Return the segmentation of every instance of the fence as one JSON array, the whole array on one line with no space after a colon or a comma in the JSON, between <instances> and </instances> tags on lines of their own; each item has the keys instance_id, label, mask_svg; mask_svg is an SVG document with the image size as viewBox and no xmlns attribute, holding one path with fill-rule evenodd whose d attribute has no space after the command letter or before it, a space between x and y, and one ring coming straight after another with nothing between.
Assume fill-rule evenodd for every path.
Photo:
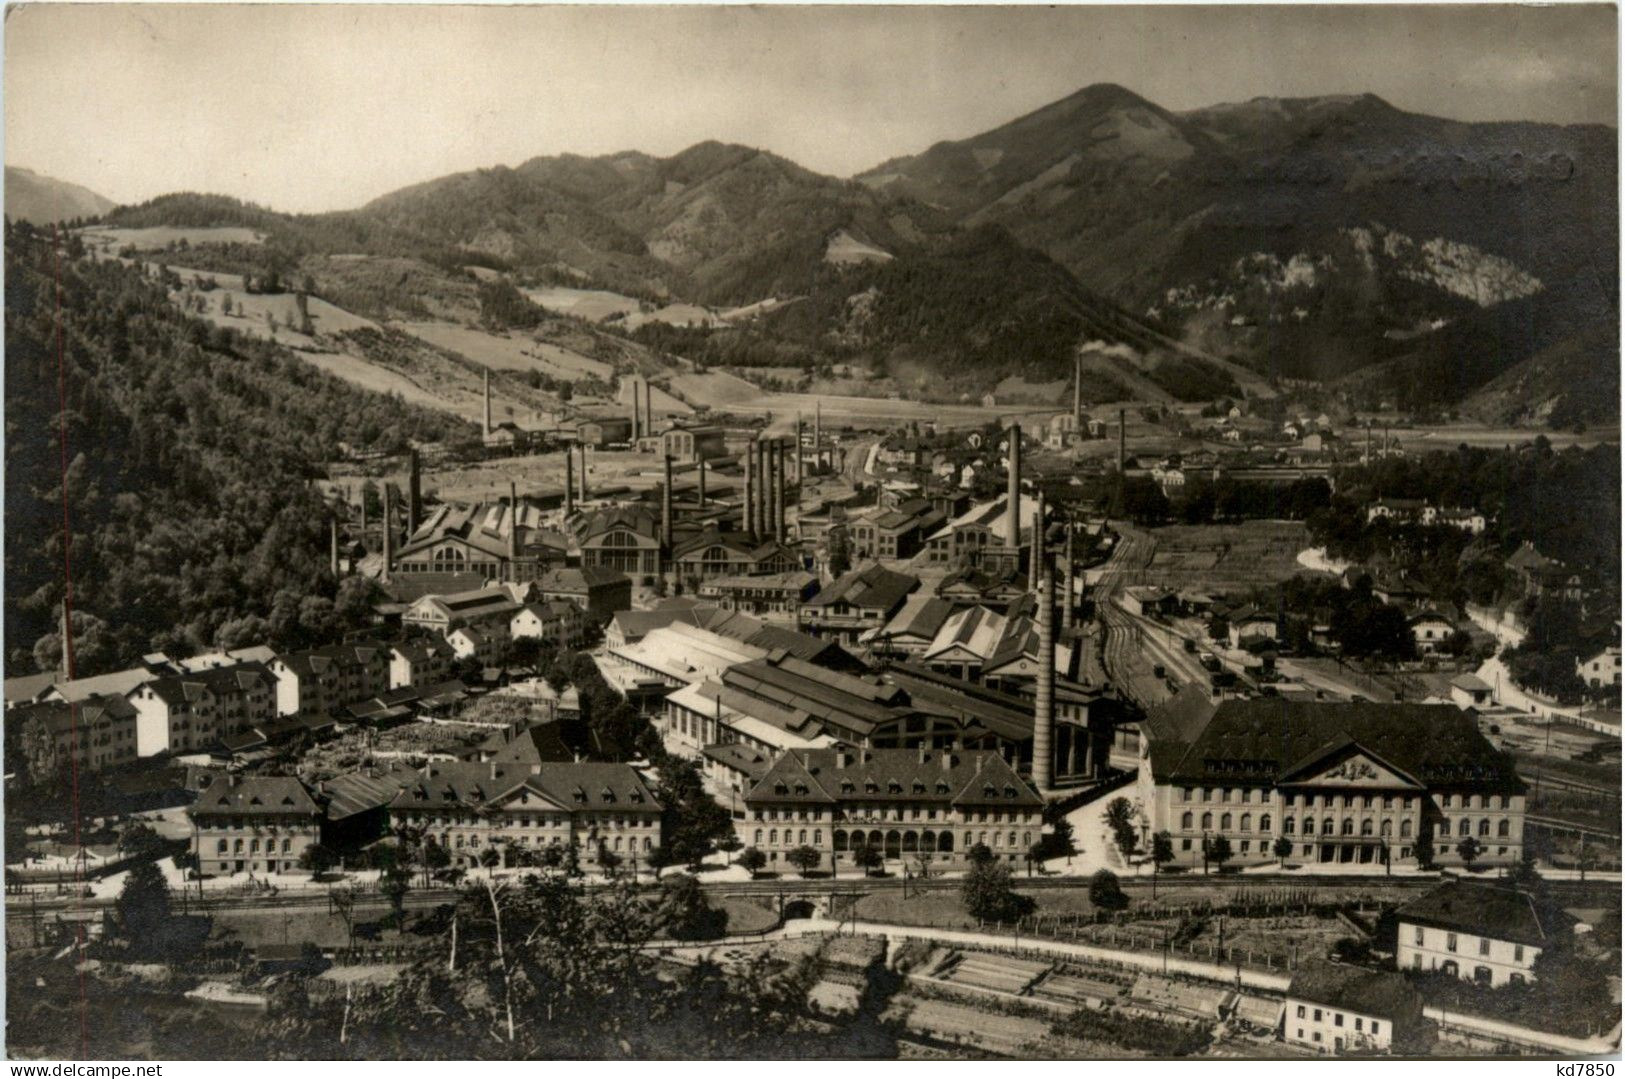
<instances>
[{"instance_id":1,"label":"fence","mask_svg":"<svg viewBox=\"0 0 1625 1079\"><path fill-rule=\"evenodd\" d=\"M1107 924L1084 922L1072 925L1050 924L1047 928L1036 924L1014 927L998 926L998 930L1024 933L1030 936L1100 947L1166 955L1221 965L1276 972L1290 972L1297 969L1302 957L1296 947L1286 953L1273 953L1256 949L1221 946L1215 941L1174 943L1170 936Z\"/></svg>"}]
</instances>

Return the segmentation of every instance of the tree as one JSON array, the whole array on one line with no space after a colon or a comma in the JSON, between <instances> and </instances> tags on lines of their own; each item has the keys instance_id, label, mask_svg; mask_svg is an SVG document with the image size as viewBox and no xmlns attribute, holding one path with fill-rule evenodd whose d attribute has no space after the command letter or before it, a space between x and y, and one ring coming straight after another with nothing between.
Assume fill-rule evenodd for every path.
<instances>
[{"instance_id":1,"label":"tree","mask_svg":"<svg viewBox=\"0 0 1625 1079\"><path fill-rule=\"evenodd\" d=\"M980 920L1000 922L1017 919L1023 911L1022 898L1014 892L1009 867L1001 862L987 861L973 863L964 880L961 891L962 901L968 914Z\"/></svg>"},{"instance_id":2,"label":"tree","mask_svg":"<svg viewBox=\"0 0 1625 1079\"><path fill-rule=\"evenodd\" d=\"M866 876L884 865L884 854L882 848L861 842L854 842L851 851L853 863L864 871Z\"/></svg>"},{"instance_id":3,"label":"tree","mask_svg":"<svg viewBox=\"0 0 1625 1079\"><path fill-rule=\"evenodd\" d=\"M1466 868L1471 871L1473 863L1483 851L1483 847L1475 837L1469 835L1462 838L1456 846L1456 851Z\"/></svg>"},{"instance_id":4,"label":"tree","mask_svg":"<svg viewBox=\"0 0 1625 1079\"><path fill-rule=\"evenodd\" d=\"M1227 837L1220 835L1205 840L1205 856L1207 861L1222 868L1225 863L1233 857L1233 849Z\"/></svg>"},{"instance_id":5,"label":"tree","mask_svg":"<svg viewBox=\"0 0 1625 1079\"><path fill-rule=\"evenodd\" d=\"M1171 836L1166 830L1153 835L1150 854L1154 869L1153 876L1153 898L1155 898L1156 881L1162 864L1173 861L1175 854Z\"/></svg>"},{"instance_id":6,"label":"tree","mask_svg":"<svg viewBox=\"0 0 1625 1079\"><path fill-rule=\"evenodd\" d=\"M352 883L329 889L328 893L330 905L345 924L347 935L347 947L354 947L354 916L356 905L360 896L360 889Z\"/></svg>"},{"instance_id":7,"label":"tree","mask_svg":"<svg viewBox=\"0 0 1625 1079\"><path fill-rule=\"evenodd\" d=\"M746 869L750 874L753 880L757 875L767 864L767 858L763 852L753 846L744 849L736 860L737 864Z\"/></svg>"},{"instance_id":8,"label":"tree","mask_svg":"<svg viewBox=\"0 0 1625 1079\"><path fill-rule=\"evenodd\" d=\"M821 864L821 853L811 846L801 845L787 853L787 861L795 868L800 871L803 877L807 876Z\"/></svg>"},{"instance_id":9,"label":"tree","mask_svg":"<svg viewBox=\"0 0 1625 1079\"><path fill-rule=\"evenodd\" d=\"M1436 855L1431 831L1425 823L1419 834L1413 849L1419 867L1425 870L1433 868Z\"/></svg>"},{"instance_id":10,"label":"tree","mask_svg":"<svg viewBox=\"0 0 1625 1079\"><path fill-rule=\"evenodd\" d=\"M743 848L743 844L735 832L730 831L716 841L716 847L728 857L730 864L732 860L731 856Z\"/></svg>"},{"instance_id":11,"label":"tree","mask_svg":"<svg viewBox=\"0 0 1625 1079\"><path fill-rule=\"evenodd\" d=\"M314 880L320 878L339 861L337 853L324 844L318 842L308 845L302 852L299 861L300 867L312 872Z\"/></svg>"},{"instance_id":12,"label":"tree","mask_svg":"<svg viewBox=\"0 0 1625 1079\"><path fill-rule=\"evenodd\" d=\"M723 935L727 921L726 911L716 909L711 906L704 890L693 875L678 873L667 877L663 883L660 913L668 935L675 939L684 940L710 939Z\"/></svg>"},{"instance_id":13,"label":"tree","mask_svg":"<svg viewBox=\"0 0 1625 1079\"><path fill-rule=\"evenodd\" d=\"M134 821L126 826L119 835L118 846L120 853L136 859L148 860L160 856L168 846L167 842L148 824L142 821Z\"/></svg>"},{"instance_id":14,"label":"tree","mask_svg":"<svg viewBox=\"0 0 1625 1079\"><path fill-rule=\"evenodd\" d=\"M601 845L597 859L599 868L608 875L613 876L623 863L622 857Z\"/></svg>"},{"instance_id":15,"label":"tree","mask_svg":"<svg viewBox=\"0 0 1625 1079\"><path fill-rule=\"evenodd\" d=\"M1285 836L1279 836L1273 843L1272 850L1278 859L1278 864L1284 867L1284 859L1292 854L1293 848L1293 842Z\"/></svg>"},{"instance_id":16,"label":"tree","mask_svg":"<svg viewBox=\"0 0 1625 1079\"><path fill-rule=\"evenodd\" d=\"M1089 894L1091 904L1097 908L1109 911L1116 911L1124 909L1129 905L1129 901L1122 889L1118 877L1106 868L1097 871L1091 879Z\"/></svg>"},{"instance_id":17,"label":"tree","mask_svg":"<svg viewBox=\"0 0 1625 1079\"><path fill-rule=\"evenodd\" d=\"M990 848L985 843L976 843L966 851L967 861L973 865L986 864L994 861L994 856Z\"/></svg>"},{"instance_id":18,"label":"tree","mask_svg":"<svg viewBox=\"0 0 1625 1079\"><path fill-rule=\"evenodd\" d=\"M122 933L132 944L143 950L153 949L167 934L171 915L171 901L168 885L154 862L144 861L134 865L128 873L115 905Z\"/></svg>"}]
</instances>

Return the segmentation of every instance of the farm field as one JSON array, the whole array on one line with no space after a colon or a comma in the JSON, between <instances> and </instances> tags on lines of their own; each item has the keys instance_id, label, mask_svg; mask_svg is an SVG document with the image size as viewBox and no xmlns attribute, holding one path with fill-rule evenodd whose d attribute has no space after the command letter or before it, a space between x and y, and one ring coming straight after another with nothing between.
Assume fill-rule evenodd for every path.
<instances>
[{"instance_id":1,"label":"farm field","mask_svg":"<svg viewBox=\"0 0 1625 1079\"><path fill-rule=\"evenodd\" d=\"M540 342L512 333L498 334L444 322L400 322L395 326L438 347L453 351L479 365L493 370L538 371L553 378L569 381L585 378L610 379L614 372L612 366L556 345Z\"/></svg>"},{"instance_id":2,"label":"farm field","mask_svg":"<svg viewBox=\"0 0 1625 1079\"><path fill-rule=\"evenodd\" d=\"M1145 574L1145 582L1171 588L1193 588L1221 592L1234 592L1291 578L1304 569L1297 561L1297 554L1310 544L1307 528L1300 522L1278 521L1249 521L1236 525L1214 526L1170 526L1149 530L1155 542L1155 554Z\"/></svg>"},{"instance_id":3,"label":"farm field","mask_svg":"<svg viewBox=\"0 0 1625 1079\"><path fill-rule=\"evenodd\" d=\"M612 291L580 289L558 286L521 289L526 298L552 312L573 316L599 323L612 316L637 314L641 309L641 301Z\"/></svg>"},{"instance_id":4,"label":"farm field","mask_svg":"<svg viewBox=\"0 0 1625 1079\"><path fill-rule=\"evenodd\" d=\"M1620 442L1620 427L1616 425L1589 428L1584 433L1528 427L1488 426L1469 424L1452 424L1435 426L1399 428L1390 431L1391 439L1405 449L1421 452L1453 449L1462 443L1475 448L1499 448L1533 442L1535 438L1544 435L1556 450L1574 446L1584 447Z\"/></svg>"},{"instance_id":5,"label":"farm field","mask_svg":"<svg viewBox=\"0 0 1625 1079\"><path fill-rule=\"evenodd\" d=\"M318 347L317 336L338 334L360 329L377 329L377 324L314 296L307 297L307 310L316 336L306 335L297 331L298 318L295 298L293 293L266 294L245 292L241 275L196 270L169 264L168 269L183 278L183 291L171 291L171 299L179 302L186 287L196 278L212 279L217 287L209 291L196 293L209 305L199 315L216 325L226 326L245 334L303 349ZM229 298L233 314L224 315L223 302ZM277 329L271 330L267 317L276 319Z\"/></svg>"},{"instance_id":6,"label":"farm field","mask_svg":"<svg viewBox=\"0 0 1625 1079\"><path fill-rule=\"evenodd\" d=\"M145 228L121 228L105 226L88 226L82 230L82 236L88 244L116 249L129 245L144 249L161 248L183 240L190 245L239 243L256 244L263 242L265 235L247 227L179 227L165 226Z\"/></svg>"},{"instance_id":7,"label":"farm field","mask_svg":"<svg viewBox=\"0 0 1625 1079\"><path fill-rule=\"evenodd\" d=\"M468 419L477 420L478 415L452 408L446 400L427 391L406 376L346 353L304 352L302 358L315 366L362 389L399 396L406 403L439 410L457 412Z\"/></svg>"}]
</instances>

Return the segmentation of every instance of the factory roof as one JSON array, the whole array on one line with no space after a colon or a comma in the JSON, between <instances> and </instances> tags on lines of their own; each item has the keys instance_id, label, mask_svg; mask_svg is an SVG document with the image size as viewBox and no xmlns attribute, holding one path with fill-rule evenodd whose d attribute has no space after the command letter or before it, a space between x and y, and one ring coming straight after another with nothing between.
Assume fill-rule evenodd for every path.
<instances>
[{"instance_id":1,"label":"factory roof","mask_svg":"<svg viewBox=\"0 0 1625 1079\"><path fill-rule=\"evenodd\" d=\"M863 608L876 608L889 611L898 605L920 585L918 577L889 570L875 562L862 569L852 570L826 585L807 603L808 607L822 607L842 603Z\"/></svg>"},{"instance_id":2,"label":"factory roof","mask_svg":"<svg viewBox=\"0 0 1625 1079\"><path fill-rule=\"evenodd\" d=\"M403 788L417 781L418 771L405 764L394 764L384 768L372 767L342 774L320 782L317 786L317 796L324 802L327 818L332 821L342 820L360 813L385 807Z\"/></svg>"},{"instance_id":3,"label":"factory roof","mask_svg":"<svg viewBox=\"0 0 1625 1079\"><path fill-rule=\"evenodd\" d=\"M929 660L955 650L966 652L984 661L995 652L1007 629L1007 619L987 607L975 606L959 611L947 618L925 651L925 657Z\"/></svg>"},{"instance_id":4,"label":"factory roof","mask_svg":"<svg viewBox=\"0 0 1625 1079\"><path fill-rule=\"evenodd\" d=\"M911 637L931 641L955 610L955 605L949 600L917 593L910 596L881 632L882 636L894 640L899 637Z\"/></svg>"}]
</instances>

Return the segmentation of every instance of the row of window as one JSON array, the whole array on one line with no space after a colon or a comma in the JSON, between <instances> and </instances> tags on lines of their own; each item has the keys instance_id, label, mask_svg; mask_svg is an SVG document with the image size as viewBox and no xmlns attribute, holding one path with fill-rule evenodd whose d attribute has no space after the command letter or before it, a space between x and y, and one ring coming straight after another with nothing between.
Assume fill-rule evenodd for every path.
<instances>
[{"instance_id":1,"label":"row of window","mask_svg":"<svg viewBox=\"0 0 1625 1079\"><path fill-rule=\"evenodd\" d=\"M1354 1016L1354 1031L1361 1033L1367 1032L1367 1022L1363 1017ZM1345 1024L1345 1017L1343 1012L1333 1012L1333 1025L1342 1028ZM1369 1033L1374 1036L1380 1034L1381 1022L1373 1019L1369 1021ZM1303 1005L1298 1005L1296 1011L1297 1018L1305 1020L1307 1008ZM1313 1008L1313 1020L1317 1022L1322 1021L1323 1009L1319 1008ZM1301 1027L1298 1031L1298 1037L1304 1036Z\"/></svg>"},{"instance_id":2,"label":"row of window","mask_svg":"<svg viewBox=\"0 0 1625 1079\"><path fill-rule=\"evenodd\" d=\"M1450 952L1458 952L1458 933L1445 931L1445 949ZM1492 940L1487 937L1478 937L1478 955L1486 957L1491 955ZM1414 929L1414 945L1421 947L1426 946L1426 929L1417 925ZM1521 944L1513 944L1513 961L1520 962L1524 961L1525 947Z\"/></svg>"},{"instance_id":3,"label":"row of window","mask_svg":"<svg viewBox=\"0 0 1625 1079\"><path fill-rule=\"evenodd\" d=\"M1335 808L1340 801L1342 808L1354 808L1357 804L1366 809L1376 808L1379 802L1382 809L1401 808L1408 811L1415 808L1416 796L1357 794L1299 794L1289 792L1281 794L1281 801L1286 807ZM1248 804L1254 800L1254 790L1250 788L1205 788L1183 787L1180 793L1183 802L1211 802ZM1439 797L1443 808L1511 809L1512 797L1505 795L1477 795L1445 793ZM1259 790L1256 797L1259 803L1270 803L1274 793L1268 790Z\"/></svg>"},{"instance_id":4,"label":"row of window","mask_svg":"<svg viewBox=\"0 0 1625 1079\"><path fill-rule=\"evenodd\" d=\"M1463 817L1458 820L1455 834L1464 837L1474 834L1473 823L1469 818ZM1510 838L1510 819L1504 818L1494 825L1494 833L1498 838ZM1477 827L1477 836L1488 837L1492 834L1492 822L1487 818L1480 818ZM1438 835L1449 836L1451 832L1450 820L1438 821Z\"/></svg>"},{"instance_id":5,"label":"row of window","mask_svg":"<svg viewBox=\"0 0 1625 1079\"><path fill-rule=\"evenodd\" d=\"M239 838L231 842L231 853L240 854L245 853L244 840ZM256 838L249 841L248 853L258 854L261 850L261 840ZM228 853L228 840L222 838L217 841L216 854L221 855ZM264 852L269 853L276 853L276 839L269 839L265 841ZM281 843L281 853L291 853L291 838L282 838Z\"/></svg>"},{"instance_id":6,"label":"row of window","mask_svg":"<svg viewBox=\"0 0 1625 1079\"><path fill-rule=\"evenodd\" d=\"M932 807L922 811L920 807L878 806L855 805L833 810L828 818L835 821L847 820L938 820L938 810ZM1031 824L1037 820L1037 813L1012 811L967 811L956 813L952 810L942 810L942 819L956 823ZM753 811L753 820L770 822L779 821L821 821L825 818L822 810L757 809Z\"/></svg>"},{"instance_id":7,"label":"row of window","mask_svg":"<svg viewBox=\"0 0 1625 1079\"><path fill-rule=\"evenodd\" d=\"M208 816L201 816L195 820L195 826L199 831L220 830L242 831L246 829L263 830L275 833L282 827L290 827L302 832L308 831L313 833L315 829L308 816L300 815L282 819L274 817L247 819L241 817L227 818L212 818Z\"/></svg>"}]
</instances>

